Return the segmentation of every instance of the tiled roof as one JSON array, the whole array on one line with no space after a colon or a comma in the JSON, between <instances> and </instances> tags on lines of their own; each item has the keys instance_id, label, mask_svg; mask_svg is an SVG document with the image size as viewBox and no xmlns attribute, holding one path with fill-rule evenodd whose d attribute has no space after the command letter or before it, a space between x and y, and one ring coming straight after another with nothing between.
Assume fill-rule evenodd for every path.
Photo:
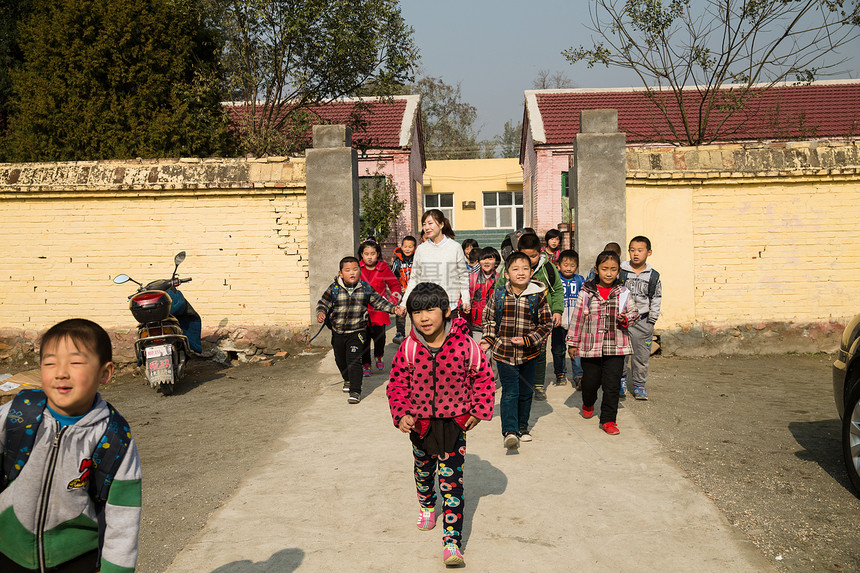
<instances>
[{"instance_id":1,"label":"tiled roof","mask_svg":"<svg viewBox=\"0 0 860 573\"><path fill-rule=\"evenodd\" d=\"M799 139L860 136L860 81L852 80L814 82L808 85L779 85L763 91L748 102L743 109L728 118L717 141L730 141L784 139ZM618 113L618 131L626 133L628 143L648 143L683 140L683 135L674 139L668 122L656 105L648 99L643 88L601 90L587 89L553 90L531 90L526 92L527 114L535 143L570 144L579 130L580 111L592 109L616 109ZM680 107L672 98L671 92L662 92L656 97L663 97L673 125L682 126ZM687 115L694 124L697 120L697 105L701 98L685 96ZM714 110L708 125L717 126L725 117L725 112ZM731 90L722 90L728 102Z\"/></svg>"},{"instance_id":2,"label":"tiled roof","mask_svg":"<svg viewBox=\"0 0 860 573\"><path fill-rule=\"evenodd\" d=\"M362 100L349 98L310 108L312 117L315 113L320 119L312 123L343 124L353 126L353 141L356 146L375 148L402 148L411 146L412 131L418 119L417 108L420 96L396 96L390 100L379 100L367 98ZM244 106L240 104L231 104L230 112L231 116L237 115ZM360 118L358 126L353 116ZM361 109L357 109L361 100ZM310 132L306 135L310 140Z\"/></svg>"}]
</instances>

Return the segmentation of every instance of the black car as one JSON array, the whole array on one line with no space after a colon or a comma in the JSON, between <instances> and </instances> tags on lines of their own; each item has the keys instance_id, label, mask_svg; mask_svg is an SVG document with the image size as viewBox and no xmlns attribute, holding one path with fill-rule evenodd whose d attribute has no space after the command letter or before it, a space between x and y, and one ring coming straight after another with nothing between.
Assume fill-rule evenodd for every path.
<instances>
[{"instance_id":1,"label":"black car","mask_svg":"<svg viewBox=\"0 0 860 573\"><path fill-rule=\"evenodd\" d=\"M860 494L860 313L849 322L843 333L840 348L833 366L833 378L834 398L838 412L842 419L841 430L843 456L850 480L856 491Z\"/></svg>"}]
</instances>

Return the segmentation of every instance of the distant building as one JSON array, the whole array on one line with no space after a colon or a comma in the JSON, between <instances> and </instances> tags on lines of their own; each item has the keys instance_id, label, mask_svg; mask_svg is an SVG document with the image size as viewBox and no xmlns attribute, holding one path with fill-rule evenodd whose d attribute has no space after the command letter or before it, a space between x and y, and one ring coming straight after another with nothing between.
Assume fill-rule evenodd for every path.
<instances>
[{"instance_id":1,"label":"distant building","mask_svg":"<svg viewBox=\"0 0 860 573\"><path fill-rule=\"evenodd\" d=\"M628 146L666 143L673 140L670 125L659 109L646 95L644 88L619 88L613 89L526 90L520 163L523 170L524 214L526 223L541 231L568 220L569 213L567 209L568 179L574 139L579 130L580 111L592 109L616 109L618 113L618 131L625 133ZM731 117L724 127L724 135L715 142L737 142L860 138L860 80L834 80L802 85L782 84L766 90L746 104L743 112ZM666 91L665 103L666 112L678 126L682 111ZM696 100L687 99L687 117L693 117ZM723 119L716 111L710 120L717 123Z\"/></svg>"}]
</instances>

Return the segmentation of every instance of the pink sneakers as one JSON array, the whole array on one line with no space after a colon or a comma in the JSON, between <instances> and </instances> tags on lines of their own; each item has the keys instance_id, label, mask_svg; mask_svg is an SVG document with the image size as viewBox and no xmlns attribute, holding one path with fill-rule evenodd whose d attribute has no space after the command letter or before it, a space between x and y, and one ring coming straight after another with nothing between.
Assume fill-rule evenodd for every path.
<instances>
[{"instance_id":1,"label":"pink sneakers","mask_svg":"<svg viewBox=\"0 0 860 573\"><path fill-rule=\"evenodd\" d=\"M379 370L383 370L385 367L384 361L381 359L377 359L376 362L376 368Z\"/></svg>"},{"instance_id":2,"label":"pink sneakers","mask_svg":"<svg viewBox=\"0 0 860 573\"><path fill-rule=\"evenodd\" d=\"M420 507L417 522L418 529L426 531L427 530L432 530L435 526L436 519L435 512L435 508L428 508Z\"/></svg>"},{"instance_id":3,"label":"pink sneakers","mask_svg":"<svg viewBox=\"0 0 860 573\"><path fill-rule=\"evenodd\" d=\"M453 542L448 542L443 549L443 561L446 566L452 566L464 564L464 559L459 547Z\"/></svg>"}]
</instances>

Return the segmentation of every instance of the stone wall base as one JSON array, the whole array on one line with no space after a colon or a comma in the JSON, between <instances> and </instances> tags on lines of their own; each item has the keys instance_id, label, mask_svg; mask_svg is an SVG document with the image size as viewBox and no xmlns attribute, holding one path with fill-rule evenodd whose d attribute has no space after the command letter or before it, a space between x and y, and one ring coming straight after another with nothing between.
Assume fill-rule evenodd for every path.
<instances>
[{"instance_id":1,"label":"stone wall base","mask_svg":"<svg viewBox=\"0 0 860 573\"><path fill-rule=\"evenodd\" d=\"M845 324L837 322L824 322L805 324L778 322L725 326L696 325L668 330L657 330L660 336L661 350L664 355L692 357L740 354L746 355L794 353L835 353L838 349Z\"/></svg>"},{"instance_id":2,"label":"stone wall base","mask_svg":"<svg viewBox=\"0 0 860 573\"><path fill-rule=\"evenodd\" d=\"M203 357L220 362L249 362L272 356L280 352L297 353L304 349L307 344L309 327L300 325L287 325L285 326L257 326L203 329ZM38 353L40 332L29 330L0 329L0 366L12 362L26 361L32 364L38 362ZM108 330L112 340L114 361L118 364L125 364L135 362L133 344L136 337L136 328L126 330ZM325 337L326 333L322 333L319 338Z\"/></svg>"}]
</instances>

